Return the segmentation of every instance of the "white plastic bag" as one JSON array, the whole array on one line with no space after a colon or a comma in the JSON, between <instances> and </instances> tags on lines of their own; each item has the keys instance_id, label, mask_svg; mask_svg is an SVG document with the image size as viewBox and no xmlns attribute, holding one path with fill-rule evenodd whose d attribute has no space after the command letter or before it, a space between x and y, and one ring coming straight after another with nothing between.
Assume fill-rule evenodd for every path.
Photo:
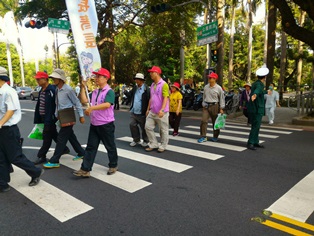
<instances>
[{"instance_id":1,"label":"white plastic bag","mask_svg":"<svg viewBox=\"0 0 314 236\"><path fill-rule=\"evenodd\" d=\"M226 119L227 115L225 114L223 114L219 113L214 125L214 130L223 129L225 129Z\"/></svg>"},{"instance_id":2,"label":"white plastic bag","mask_svg":"<svg viewBox=\"0 0 314 236\"><path fill-rule=\"evenodd\" d=\"M32 130L28 136L28 138L33 139L43 140L43 132L44 124L35 124L34 128Z\"/></svg>"}]
</instances>

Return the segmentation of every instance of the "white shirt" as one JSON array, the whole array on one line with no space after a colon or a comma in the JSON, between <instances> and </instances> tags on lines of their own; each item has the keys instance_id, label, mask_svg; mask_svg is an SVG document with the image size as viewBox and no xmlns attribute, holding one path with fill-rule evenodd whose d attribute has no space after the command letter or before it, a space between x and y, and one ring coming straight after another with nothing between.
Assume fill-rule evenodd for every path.
<instances>
[{"instance_id":1,"label":"white shirt","mask_svg":"<svg viewBox=\"0 0 314 236\"><path fill-rule=\"evenodd\" d=\"M15 90L5 83L0 89L0 118L1 120L8 110L13 110L14 112L13 116L2 126L9 126L16 125L21 119L21 109L20 104L16 90Z\"/></svg>"},{"instance_id":2,"label":"white shirt","mask_svg":"<svg viewBox=\"0 0 314 236\"><path fill-rule=\"evenodd\" d=\"M265 96L264 96L266 100L265 107L265 108L269 108L276 107L276 101L279 101L279 93L276 91L272 90L271 92L273 92L269 95L270 94L265 94Z\"/></svg>"}]
</instances>

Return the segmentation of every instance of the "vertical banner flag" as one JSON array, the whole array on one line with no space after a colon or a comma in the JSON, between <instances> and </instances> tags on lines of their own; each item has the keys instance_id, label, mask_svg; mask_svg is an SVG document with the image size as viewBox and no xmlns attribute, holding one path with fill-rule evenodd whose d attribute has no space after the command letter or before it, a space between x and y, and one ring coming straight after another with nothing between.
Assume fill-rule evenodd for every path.
<instances>
[{"instance_id":1,"label":"vertical banner flag","mask_svg":"<svg viewBox=\"0 0 314 236\"><path fill-rule=\"evenodd\" d=\"M70 21L72 31L74 38L77 53L82 76L84 81L92 76L92 72L97 69L101 67L101 62L99 52L97 47L95 38L97 33L98 23L98 19L94 0L66 0L66 4Z\"/></svg>"}]
</instances>

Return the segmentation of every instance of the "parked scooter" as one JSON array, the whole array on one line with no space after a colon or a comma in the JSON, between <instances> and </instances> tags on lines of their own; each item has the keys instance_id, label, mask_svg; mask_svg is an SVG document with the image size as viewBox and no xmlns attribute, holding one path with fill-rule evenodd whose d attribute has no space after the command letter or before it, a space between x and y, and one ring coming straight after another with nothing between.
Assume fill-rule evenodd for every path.
<instances>
[{"instance_id":1,"label":"parked scooter","mask_svg":"<svg viewBox=\"0 0 314 236\"><path fill-rule=\"evenodd\" d=\"M182 106L186 108L187 110L191 107L193 106L194 98L195 94L195 90L191 88L189 84L187 84L183 87L185 88L181 90L182 96L183 94Z\"/></svg>"},{"instance_id":2,"label":"parked scooter","mask_svg":"<svg viewBox=\"0 0 314 236\"><path fill-rule=\"evenodd\" d=\"M125 89L123 93L121 105L126 104L124 105L129 105L129 104L131 101L131 91L130 87L129 87Z\"/></svg>"},{"instance_id":3,"label":"parked scooter","mask_svg":"<svg viewBox=\"0 0 314 236\"><path fill-rule=\"evenodd\" d=\"M230 114L236 112L239 108L239 94L235 94L233 89L228 92L225 92L225 109L224 109L226 114Z\"/></svg>"},{"instance_id":4,"label":"parked scooter","mask_svg":"<svg viewBox=\"0 0 314 236\"><path fill-rule=\"evenodd\" d=\"M194 103L193 105L193 109L196 111L202 108L203 96L204 91L202 90L201 89L200 93L195 95Z\"/></svg>"}]
</instances>

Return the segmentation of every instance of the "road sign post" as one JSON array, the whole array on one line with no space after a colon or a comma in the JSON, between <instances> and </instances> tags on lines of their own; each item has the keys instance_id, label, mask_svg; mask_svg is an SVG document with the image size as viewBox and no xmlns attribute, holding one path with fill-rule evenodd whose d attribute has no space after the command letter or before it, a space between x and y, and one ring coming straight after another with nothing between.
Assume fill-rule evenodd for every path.
<instances>
[{"instance_id":1,"label":"road sign post","mask_svg":"<svg viewBox=\"0 0 314 236\"><path fill-rule=\"evenodd\" d=\"M197 44L198 46L202 46L208 44L218 41L218 21L215 21L208 24L206 24L197 28Z\"/></svg>"},{"instance_id":2,"label":"road sign post","mask_svg":"<svg viewBox=\"0 0 314 236\"><path fill-rule=\"evenodd\" d=\"M48 28L49 32L57 33L61 33L68 34L70 27L70 22L66 20L61 20L52 18L48 18Z\"/></svg>"}]
</instances>

